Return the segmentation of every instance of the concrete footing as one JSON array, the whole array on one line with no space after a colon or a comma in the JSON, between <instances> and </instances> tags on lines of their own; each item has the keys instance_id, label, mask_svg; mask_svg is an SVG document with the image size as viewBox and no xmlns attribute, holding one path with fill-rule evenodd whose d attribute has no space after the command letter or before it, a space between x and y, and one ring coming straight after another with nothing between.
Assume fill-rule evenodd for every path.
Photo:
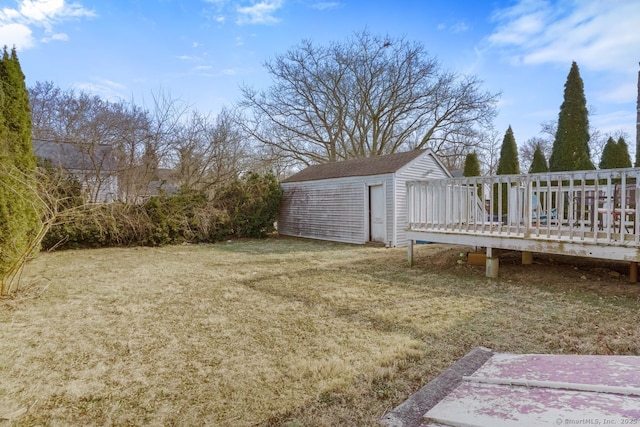
<instances>
[{"instance_id":1,"label":"concrete footing","mask_svg":"<svg viewBox=\"0 0 640 427\"><path fill-rule=\"evenodd\" d=\"M493 278L497 278L499 274L499 262L498 253L492 248L487 247L486 252L486 277Z\"/></svg>"}]
</instances>

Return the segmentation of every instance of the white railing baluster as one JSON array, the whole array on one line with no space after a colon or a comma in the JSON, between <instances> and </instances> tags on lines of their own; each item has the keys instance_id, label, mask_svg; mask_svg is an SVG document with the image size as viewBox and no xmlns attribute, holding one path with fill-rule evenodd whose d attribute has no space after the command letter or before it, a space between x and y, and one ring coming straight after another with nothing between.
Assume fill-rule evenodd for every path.
<instances>
[{"instance_id":1,"label":"white railing baluster","mask_svg":"<svg viewBox=\"0 0 640 427\"><path fill-rule=\"evenodd\" d=\"M585 171L522 175L509 175L490 177L471 177L411 182L407 184L407 221L409 230L437 231L458 234L480 235L564 241L587 244L640 247L640 219L635 211L640 205L640 167L620 170Z\"/></svg>"}]
</instances>

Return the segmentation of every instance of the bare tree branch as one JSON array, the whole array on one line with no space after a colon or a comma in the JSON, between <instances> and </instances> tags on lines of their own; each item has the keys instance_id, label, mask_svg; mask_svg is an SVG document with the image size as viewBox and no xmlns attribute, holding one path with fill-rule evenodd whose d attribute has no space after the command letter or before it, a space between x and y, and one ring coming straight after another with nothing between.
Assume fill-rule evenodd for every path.
<instances>
[{"instance_id":1,"label":"bare tree branch","mask_svg":"<svg viewBox=\"0 0 640 427\"><path fill-rule=\"evenodd\" d=\"M274 82L268 89L259 91L247 86L242 87L243 99L239 105L247 111L243 129L255 140L292 160L307 164L386 154L409 149L430 148L439 153L452 145L468 145L493 119L498 95L482 91L480 81L475 77L443 72L435 59L428 56L421 44L375 36L364 30L343 43L333 43L325 47L314 46L310 41L305 41L287 52L264 64Z\"/></svg>"}]
</instances>

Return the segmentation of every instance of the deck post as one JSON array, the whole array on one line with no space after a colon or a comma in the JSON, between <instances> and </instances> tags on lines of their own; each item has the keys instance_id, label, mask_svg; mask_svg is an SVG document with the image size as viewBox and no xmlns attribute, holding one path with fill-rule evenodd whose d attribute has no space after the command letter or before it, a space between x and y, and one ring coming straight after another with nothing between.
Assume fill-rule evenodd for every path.
<instances>
[{"instance_id":1,"label":"deck post","mask_svg":"<svg viewBox=\"0 0 640 427\"><path fill-rule=\"evenodd\" d=\"M637 282L638 276L638 263L634 261L632 261L631 263L630 261L630 266L629 281L633 283Z\"/></svg>"},{"instance_id":2,"label":"deck post","mask_svg":"<svg viewBox=\"0 0 640 427\"><path fill-rule=\"evenodd\" d=\"M493 278L497 278L499 271L499 259L496 252L495 254L493 248L487 247L486 250L486 277Z\"/></svg>"},{"instance_id":3,"label":"deck post","mask_svg":"<svg viewBox=\"0 0 640 427\"><path fill-rule=\"evenodd\" d=\"M531 265L533 262L533 256L532 252L527 251L523 251L522 254L522 264L525 265Z\"/></svg>"},{"instance_id":4,"label":"deck post","mask_svg":"<svg viewBox=\"0 0 640 427\"><path fill-rule=\"evenodd\" d=\"M414 241L411 239L409 239L408 244L408 261L409 267L413 267L414 263L414 250L413 245L414 247Z\"/></svg>"}]
</instances>

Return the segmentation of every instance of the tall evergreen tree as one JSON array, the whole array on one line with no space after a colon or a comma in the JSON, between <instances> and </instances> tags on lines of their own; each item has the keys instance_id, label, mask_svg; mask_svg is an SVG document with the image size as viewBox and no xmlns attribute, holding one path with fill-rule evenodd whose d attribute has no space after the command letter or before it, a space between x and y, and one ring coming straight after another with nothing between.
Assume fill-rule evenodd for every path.
<instances>
[{"instance_id":1,"label":"tall evergreen tree","mask_svg":"<svg viewBox=\"0 0 640 427\"><path fill-rule=\"evenodd\" d=\"M548 172L549 168L546 159L541 147L538 143L535 150L533 155L533 159L528 173L539 173Z\"/></svg>"},{"instance_id":2,"label":"tall evergreen tree","mask_svg":"<svg viewBox=\"0 0 640 427\"><path fill-rule=\"evenodd\" d=\"M626 168L631 167L631 160L627 144L623 137L621 137L616 141L611 137L610 137L604 147L599 165L600 169Z\"/></svg>"},{"instance_id":3,"label":"tall evergreen tree","mask_svg":"<svg viewBox=\"0 0 640 427\"><path fill-rule=\"evenodd\" d=\"M465 159L464 172L464 177L469 177L480 176L481 173L480 168L479 160L476 152L471 152L473 153L468 153Z\"/></svg>"},{"instance_id":4,"label":"tall evergreen tree","mask_svg":"<svg viewBox=\"0 0 640 427\"><path fill-rule=\"evenodd\" d=\"M511 126L509 126L503 139L496 173L499 175L514 174L519 174L520 172L517 146ZM501 184L501 191L502 196L501 215L507 214L509 191L507 184ZM494 184L494 214L498 214L498 189L498 184Z\"/></svg>"},{"instance_id":5,"label":"tall evergreen tree","mask_svg":"<svg viewBox=\"0 0 640 427\"><path fill-rule=\"evenodd\" d=\"M619 137L617 144L617 150L619 154L619 162L620 168L627 168L632 167L631 157L630 157L628 145L623 137Z\"/></svg>"},{"instance_id":6,"label":"tall evergreen tree","mask_svg":"<svg viewBox=\"0 0 640 427\"><path fill-rule=\"evenodd\" d=\"M511 125L509 126L505 134L502 145L497 170L497 175L514 174L519 174L520 171L517 146Z\"/></svg>"},{"instance_id":7,"label":"tall evergreen tree","mask_svg":"<svg viewBox=\"0 0 640 427\"><path fill-rule=\"evenodd\" d=\"M9 52L5 46L0 63L0 88L3 96L0 105L0 165L0 234L0 277L3 292L5 289L5 281L7 272L25 253L32 238L40 226L40 221L36 206L34 189L36 160L31 137L31 117L28 92L15 48Z\"/></svg>"},{"instance_id":8,"label":"tall evergreen tree","mask_svg":"<svg viewBox=\"0 0 640 427\"><path fill-rule=\"evenodd\" d=\"M616 161L615 156L616 158L616 153L617 145L615 141L612 137L609 137L604 147L602 152L601 157L599 164L599 169L608 169L615 168Z\"/></svg>"},{"instance_id":9,"label":"tall evergreen tree","mask_svg":"<svg viewBox=\"0 0 640 427\"><path fill-rule=\"evenodd\" d=\"M564 99L560 109L556 134L549 163L550 171L592 170L596 169L591 160L588 142L590 138L589 133L588 113L584 91L584 86L577 63L573 62L565 84Z\"/></svg>"}]
</instances>

